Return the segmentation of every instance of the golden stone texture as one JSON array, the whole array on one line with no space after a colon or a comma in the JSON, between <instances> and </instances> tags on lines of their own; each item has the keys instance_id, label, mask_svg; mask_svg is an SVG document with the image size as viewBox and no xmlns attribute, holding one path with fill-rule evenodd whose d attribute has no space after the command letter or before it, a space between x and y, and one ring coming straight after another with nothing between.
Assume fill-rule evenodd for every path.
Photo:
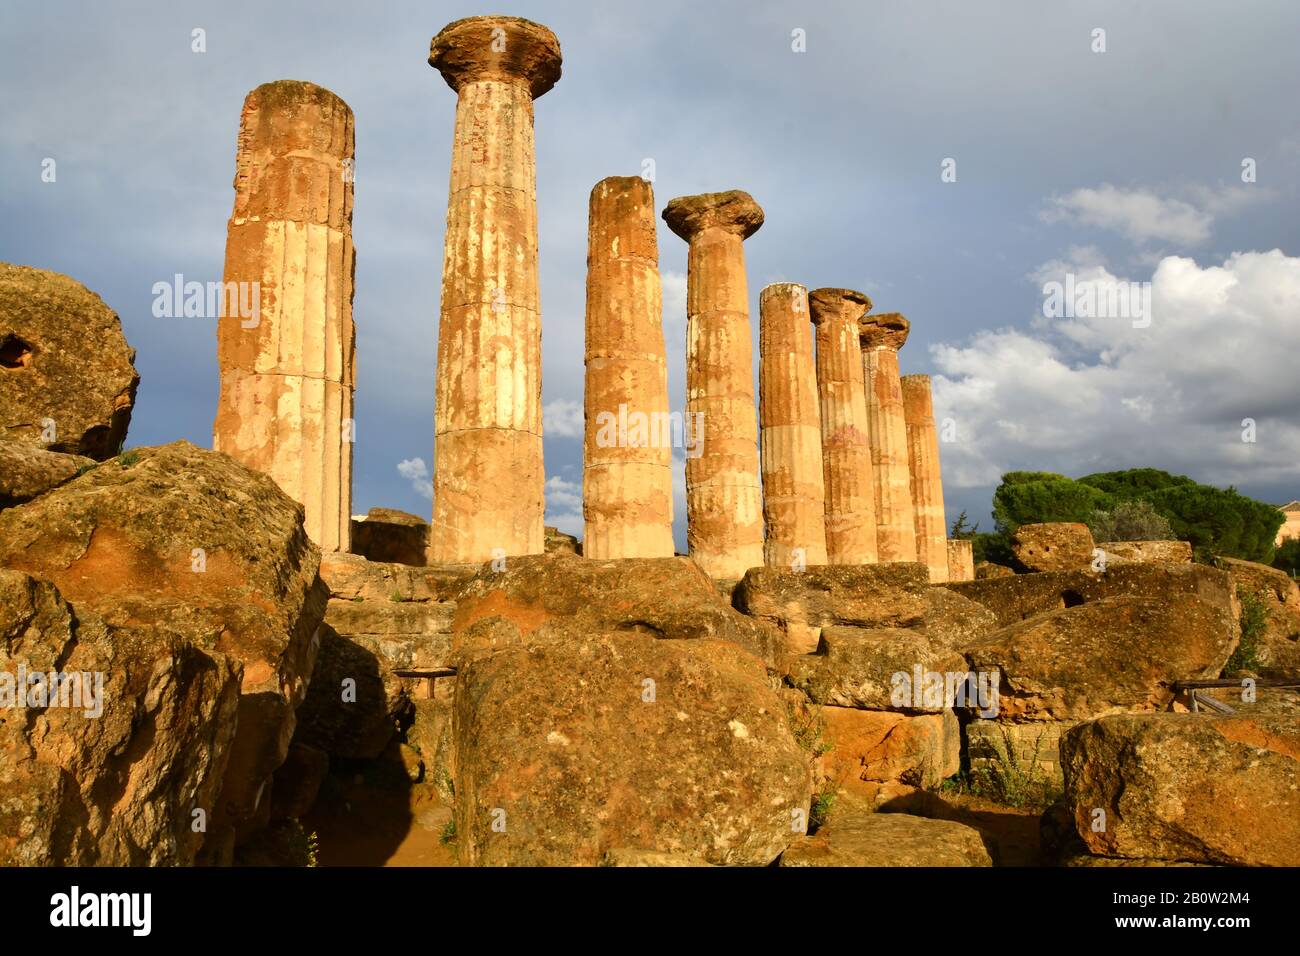
<instances>
[{"instance_id":1,"label":"golden stone texture","mask_svg":"<svg viewBox=\"0 0 1300 956\"><path fill-rule=\"evenodd\" d=\"M846 289L825 288L812 291L809 298L817 345L816 368L820 403L824 470L826 543L829 564L870 564L878 562L877 535L868 416L861 359L859 321L872 305L866 294Z\"/></svg>"},{"instance_id":2,"label":"golden stone texture","mask_svg":"<svg viewBox=\"0 0 1300 956\"><path fill-rule=\"evenodd\" d=\"M801 559L804 565L826 565L825 499L820 416L807 289L793 282L767 285L760 293L760 375L761 468L766 532L764 554L766 566L790 568Z\"/></svg>"},{"instance_id":3,"label":"golden stone texture","mask_svg":"<svg viewBox=\"0 0 1300 956\"><path fill-rule=\"evenodd\" d=\"M746 192L734 190L673 199L664 210L663 218L673 232L689 243L687 306L687 417L703 422L703 446L700 454L686 459L688 542L690 554L711 578L727 580L738 579L750 568L763 565L762 495L760 486L757 424L753 390L753 360L743 242L762 225L764 213Z\"/></svg>"},{"instance_id":4,"label":"golden stone texture","mask_svg":"<svg viewBox=\"0 0 1300 956\"><path fill-rule=\"evenodd\" d=\"M272 477L285 492L304 506L306 532L324 551L348 550L350 535L352 441L355 345L352 307L355 254L351 234L353 191L354 124L351 109L332 92L302 81L278 81L255 88L244 101L237 149L234 209L228 227L224 282L260 284L260 308L255 321L228 307L218 321L218 361L222 383L214 430L214 448Z\"/></svg>"},{"instance_id":5,"label":"golden stone texture","mask_svg":"<svg viewBox=\"0 0 1300 956\"><path fill-rule=\"evenodd\" d=\"M584 537L582 554L591 559L672 557L674 553L670 433L664 434L670 419L653 191L650 183L638 177L610 177L595 185L590 198L586 320L585 441L583 483Z\"/></svg>"},{"instance_id":6,"label":"golden stone texture","mask_svg":"<svg viewBox=\"0 0 1300 956\"><path fill-rule=\"evenodd\" d=\"M906 341L910 327L908 321L898 313L865 314L860 321L860 339L874 479L878 559L882 562L917 561L917 553L910 485L906 427L901 388L898 351Z\"/></svg>"},{"instance_id":7,"label":"golden stone texture","mask_svg":"<svg viewBox=\"0 0 1300 956\"><path fill-rule=\"evenodd\" d=\"M458 94L450 178L441 297L436 386L434 502L430 536L431 563L481 562L502 556L543 553L544 474L542 442L540 306L539 302L533 101L557 82L562 66L558 41L549 29L519 18L490 16L454 21L432 39L429 62Z\"/></svg>"},{"instance_id":8,"label":"golden stone texture","mask_svg":"<svg viewBox=\"0 0 1300 956\"><path fill-rule=\"evenodd\" d=\"M949 556L937 433L933 413L930 377L926 375L908 375L900 379L906 425L910 488L915 528L917 560L929 568L931 583L949 581Z\"/></svg>"}]
</instances>

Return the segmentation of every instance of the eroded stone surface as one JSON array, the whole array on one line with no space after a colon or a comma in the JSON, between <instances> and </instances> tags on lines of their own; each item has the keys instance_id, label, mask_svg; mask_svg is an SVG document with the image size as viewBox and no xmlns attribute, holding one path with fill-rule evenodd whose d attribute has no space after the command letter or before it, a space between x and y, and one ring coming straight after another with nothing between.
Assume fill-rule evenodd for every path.
<instances>
[{"instance_id":1,"label":"eroded stone surface","mask_svg":"<svg viewBox=\"0 0 1300 956\"><path fill-rule=\"evenodd\" d=\"M918 561L915 524L910 482L909 455L903 393L901 388L898 351L906 341L911 325L900 313L869 313L859 320L861 353L873 470L878 561Z\"/></svg>"},{"instance_id":2,"label":"eroded stone surface","mask_svg":"<svg viewBox=\"0 0 1300 956\"><path fill-rule=\"evenodd\" d=\"M1030 571L1069 571L1093 566L1095 545L1089 528L1081 523L1052 522L1020 525L1011 537L1010 544L1016 559Z\"/></svg>"},{"instance_id":3,"label":"eroded stone surface","mask_svg":"<svg viewBox=\"0 0 1300 956\"><path fill-rule=\"evenodd\" d=\"M819 830L813 836L800 838L781 856L781 866L857 867L940 866L991 866L992 862L979 831L956 822L930 819L902 813L872 813L864 812L843 816Z\"/></svg>"},{"instance_id":4,"label":"eroded stone surface","mask_svg":"<svg viewBox=\"0 0 1300 956\"><path fill-rule=\"evenodd\" d=\"M932 584L949 580L951 571L947 541L947 528L944 507L938 435L934 418L930 377L925 375L907 375L900 378L906 428L909 486L913 512L913 524L916 540L917 559L928 567Z\"/></svg>"},{"instance_id":5,"label":"eroded stone surface","mask_svg":"<svg viewBox=\"0 0 1300 956\"><path fill-rule=\"evenodd\" d=\"M133 366L135 351L126 343L118 316L99 297L74 279L55 272L0 262L0 437L61 453L80 455L102 461L117 454L125 440L140 377Z\"/></svg>"},{"instance_id":6,"label":"eroded stone surface","mask_svg":"<svg viewBox=\"0 0 1300 956\"><path fill-rule=\"evenodd\" d=\"M27 443L0 439L0 509L25 502L70 480L96 464L93 460L82 456L51 452Z\"/></svg>"}]
</instances>

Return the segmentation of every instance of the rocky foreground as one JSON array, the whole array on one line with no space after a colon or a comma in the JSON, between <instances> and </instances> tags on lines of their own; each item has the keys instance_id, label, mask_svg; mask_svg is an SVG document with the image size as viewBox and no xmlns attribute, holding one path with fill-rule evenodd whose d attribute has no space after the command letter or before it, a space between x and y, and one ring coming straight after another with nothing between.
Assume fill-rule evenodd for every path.
<instances>
[{"instance_id":1,"label":"rocky foreground","mask_svg":"<svg viewBox=\"0 0 1300 956\"><path fill-rule=\"evenodd\" d=\"M463 865L988 865L1008 862L1008 850L966 805L954 781L1019 775L1059 797L1042 817L1046 861L1296 865L1300 856L1300 708L1287 693L1260 687L1252 704L1237 689L1215 692L1234 713L1191 712L1174 683L1219 678L1240 640L1235 582L1248 572L1268 581L1277 660L1299 630L1294 591L1263 571L1165 560L1026 573L932 587L921 564L750 570L735 587L719 588L688 558L594 561L557 534L547 554L484 565L430 567L319 552L302 531L302 510L268 480L220 454L181 443L132 451L98 464L8 441L0 445L5 506L0 512L0 672L102 674L100 713L25 696L0 726L0 862L10 865L216 864L294 860L294 835L387 766L397 768L409 833ZM395 554L413 522L383 513L364 541L393 530Z\"/></svg>"}]
</instances>

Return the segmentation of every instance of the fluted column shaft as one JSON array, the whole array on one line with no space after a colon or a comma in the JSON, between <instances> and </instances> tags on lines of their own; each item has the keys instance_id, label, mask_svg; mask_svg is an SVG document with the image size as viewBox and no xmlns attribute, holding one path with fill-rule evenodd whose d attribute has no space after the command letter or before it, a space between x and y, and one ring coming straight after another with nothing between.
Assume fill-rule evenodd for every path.
<instances>
[{"instance_id":1,"label":"fluted column shaft","mask_svg":"<svg viewBox=\"0 0 1300 956\"><path fill-rule=\"evenodd\" d=\"M826 565L825 495L816 371L806 288L795 283L779 283L766 286L760 294L760 394L761 466L765 528L764 559L767 566Z\"/></svg>"},{"instance_id":2,"label":"fluted column shaft","mask_svg":"<svg viewBox=\"0 0 1300 956\"><path fill-rule=\"evenodd\" d=\"M862 361L874 479L878 561L882 562L917 561L916 538L910 484L906 426L901 388L898 350L906 339L908 328L905 318L894 313L864 316L861 325Z\"/></svg>"},{"instance_id":3,"label":"fluted column shaft","mask_svg":"<svg viewBox=\"0 0 1300 956\"><path fill-rule=\"evenodd\" d=\"M828 564L868 564L877 562L876 525L869 429L859 343L859 317L871 307L870 300L859 292L821 289L811 293L810 306L817 347L816 365L821 417L825 494L825 521Z\"/></svg>"},{"instance_id":4,"label":"fluted column shaft","mask_svg":"<svg viewBox=\"0 0 1300 956\"><path fill-rule=\"evenodd\" d=\"M930 377L925 375L909 375L901 378L907 436L910 488L915 528L917 559L928 567L932 584L949 580L949 558L937 431L934 421Z\"/></svg>"},{"instance_id":5,"label":"fluted column shaft","mask_svg":"<svg viewBox=\"0 0 1300 956\"><path fill-rule=\"evenodd\" d=\"M300 81L278 81L258 87L245 98L237 147L234 208L228 228L224 277L228 290L258 286L257 315L241 315L229 293L218 326L219 403L214 425L214 448L273 478L286 493L304 506L305 531L324 551L348 550L350 538L355 339L352 315L354 252L351 234L353 194L354 121L350 108L329 90Z\"/></svg>"},{"instance_id":6,"label":"fluted column shaft","mask_svg":"<svg viewBox=\"0 0 1300 956\"><path fill-rule=\"evenodd\" d=\"M674 554L670 419L653 191L650 183L638 177L610 177L597 184L590 196L586 320L585 438L583 484L584 556L597 559L670 557Z\"/></svg>"},{"instance_id":7,"label":"fluted column shaft","mask_svg":"<svg viewBox=\"0 0 1300 956\"><path fill-rule=\"evenodd\" d=\"M544 550L544 482L541 394L541 322L539 297L533 103L559 76L559 46L549 29L517 18L477 17L450 24L434 38L429 59L458 94L452 157L442 280L435 403L435 461L433 517L430 533L431 562L479 562L503 555L537 554Z\"/></svg>"}]
</instances>

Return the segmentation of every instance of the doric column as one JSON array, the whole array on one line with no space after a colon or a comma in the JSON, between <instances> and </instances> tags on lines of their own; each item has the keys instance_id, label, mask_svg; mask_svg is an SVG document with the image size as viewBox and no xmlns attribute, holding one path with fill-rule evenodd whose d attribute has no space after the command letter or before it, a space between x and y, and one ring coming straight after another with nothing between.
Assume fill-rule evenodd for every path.
<instances>
[{"instance_id":1,"label":"doric column","mask_svg":"<svg viewBox=\"0 0 1300 956\"><path fill-rule=\"evenodd\" d=\"M947 580L955 582L975 580L973 549L973 542L968 539L948 539L946 542L948 575Z\"/></svg>"},{"instance_id":2,"label":"doric column","mask_svg":"<svg viewBox=\"0 0 1300 956\"><path fill-rule=\"evenodd\" d=\"M214 424L214 448L273 478L286 493L304 506L306 532L324 551L348 550L350 539L351 481L355 338L352 317L354 257L351 233L353 194L354 123L351 109L334 93L308 82L278 81L258 86L244 101L236 157L235 198L226 247L224 308L218 323L219 404Z\"/></svg>"},{"instance_id":3,"label":"doric column","mask_svg":"<svg viewBox=\"0 0 1300 956\"><path fill-rule=\"evenodd\" d=\"M739 579L749 568L763 565L763 530L756 419L753 389L753 360L743 242L763 224L763 211L748 193L733 191L676 198L668 203L662 217L674 233L689 243L687 306L687 422L694 434L685 459L689 553L712 579Z\"/></svg>"},{"instance_id":4,"label":"doric column","mask_svg":"<svg viewBox=\"0 0 1300 956\"><path fill-rule=\"evenodd\" d=\"M829 564L868 564L877 562L876 525L869 429L859 342L859 319L871 309L871 301L865 294L848 289L825 288L812 291L809 298L817 346L816 366L820 405L824 470L826 543Z\"/></svg>"},{"instance_id":5,"label":"doric column","mask_svg":"<svg viewBox=\"0 0 1300 956\"><path fill-rule=\"evenodd\" d=\"M916 538L917 560L929 567L931 583L937 583L949 580L949 561L937 432L933 415L930 377L926 375L909 375L901 378L906 426L911 497Z\"/></svg>"},{"instance_id":6,"label":"doric column","mask_svg":"<svg viewBox=\"0 0 1300 956\"><path fill-rule=\"evenodd\" d=\"M584 556L597 559L670 557L674 555L671 456L672 445L653 191L650 183L639 177L610 177L597 184L590 195L586 320L585 439L583 476Z\"/></svg>"},{"instance_id":7,"label":"doric column","mask_svg":"<svg viewBox=\"0 0 1300 956\"><path fill-rule=\"evenodd\" d=\"M788 568L797 564L826 565L825 496L816 372L806 288L793 282L767 285L760 293L760 370L759 375L761 443L761 465L765 527L764 559L767 566Z\"/></svg>"},{"instance_id":8,"label":"doric column","mask_svg":"<svg viewBox=\"0 0 1300 956\"><path fill-rule=\"evenodd\" d=\"M906 341L910 327L906 318L897 313L867 314L860 319L860 342L874 479L878 561L882 562L917 561L917 555L912 500L910 490L906 426L901 388L898 351Z\"/></svg>"},{"instance_id":9,"label":"doric column","mask_svg":"<svg viewBox=\"0 0 1300 956\"><path fill-rule=\"evenodd\" d=\"M458 95L453 146L442 280L435 406L435 461L433 518L430 531L430 562L482 562L497 556L543 553L544 495L541 393L541 328L539 303L533 100L547 92L561 76L559 41L549 29L520 18L488 16L455 21L432 39L429 61Z\"/></svg>"}]
</instances>

